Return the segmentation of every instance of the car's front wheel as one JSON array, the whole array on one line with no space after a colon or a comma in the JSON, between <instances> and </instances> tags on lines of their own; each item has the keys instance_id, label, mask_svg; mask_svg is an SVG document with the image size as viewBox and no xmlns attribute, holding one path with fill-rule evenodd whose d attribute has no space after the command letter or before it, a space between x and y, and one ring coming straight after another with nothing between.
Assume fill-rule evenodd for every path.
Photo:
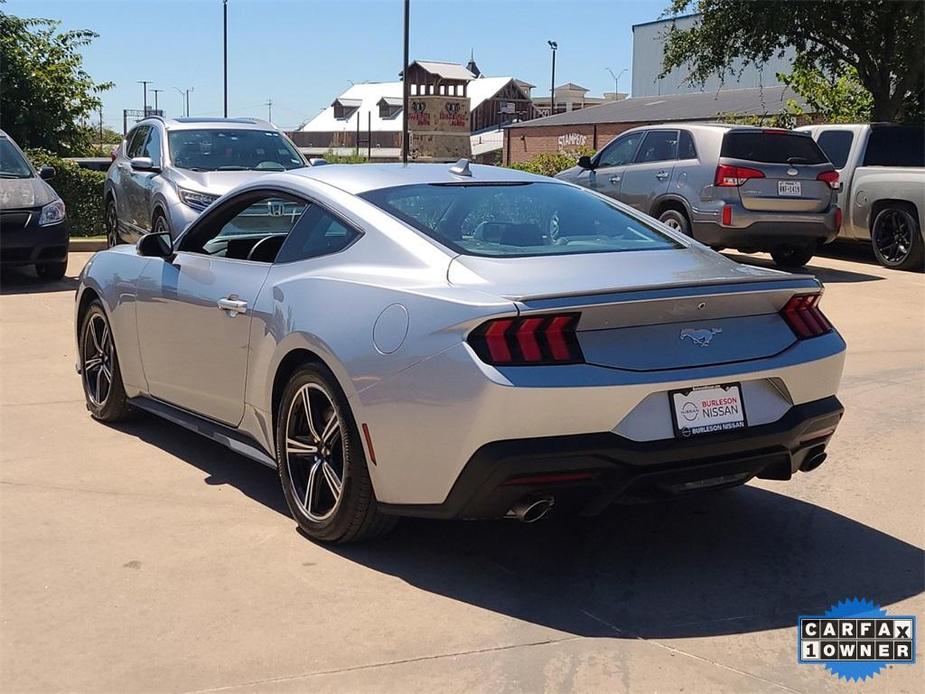
<instances>
[{"instance_id":1,"label":"car's front wheel","mask_svg":"<svg viewBox=\"0 0 925 694\"><path fill-rule=\"evenodd\" d=\"M40 279L50 281L54 281L62 279L65 275L67 267L67 260L58 262L43 263L36 265L36 272Z\"/></svg>"},{"instance_id":2,"label":"car's front wheel","mask_svg":"<svg viewBox=\"0 0 925 694\"><path fill-rule=\"evenodd\" d=\"M124 419L130 412L123 384L116 351L109 320L99 301L93 301L84 315L81 325L79 344L81 373L87 408L93 417L104 422L114 422Z\"/></svg>"},{"instance_id":3,"label":"car's front wheel","mask_svg":"<svg viewBox=\"0 0 925 694\"><path fill-rule=\"evenodd\" d=\"M314 540L337 543L353 542L385 533L395 525L395 518L381 513L378 509L359 432L346 399L330 371L319 365L307 365L298 370L291 378L283 393L278 411L276 437L278 470L284 494L292 515L304 533Z\"/></svg>"},{"instance_id":4,"label":"car's front wheel","mask_svg":"<svg viewBox=\"0 0 925 694\"><path fill-rule=\"evenodd\" d=\"M785 246L771 251L771 255L775 263L779 266L786 269L798 269L803 267L813 258L815 251L815 245L810 246Z\"/></svg>"}]
</instances>

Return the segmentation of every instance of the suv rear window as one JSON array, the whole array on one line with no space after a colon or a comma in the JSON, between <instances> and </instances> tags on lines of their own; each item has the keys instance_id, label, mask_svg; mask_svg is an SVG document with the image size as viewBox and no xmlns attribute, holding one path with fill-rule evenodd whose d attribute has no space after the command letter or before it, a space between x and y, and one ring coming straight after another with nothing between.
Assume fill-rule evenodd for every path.
<instances>
[{"instance_id":1,"label":"suv rear window","mask_svg":"<svg viewBox=\"0 0 925 694\"><path fill-rule=\"evenodd\" d=\"M360 196L459 254L496 257L542 256L584 253L672 249L683 247L671 238L623 211L607 199L586 190L562 184L539 182L535 183L457 184L422 184L372 190Z\"/></svg>"},{"instance_id":2,"label":"suv rear window","mask_svg":"<svg viewBox=\"0 0 925 694\"><path fill-rule=\"evenodd\" d=\"M891 126L872 126L867 146L864 162L864 166L921 167L925 166L925 129L917 127Z\"/></svg>"},{"instance_id":3,"label":"suv rear window","mask_svg":"<svg viewBox=\"0 0 925 694\"><path fill-rule=\"evenodd\" d=\"M720 156L737 159L762 163L785 164L789 163L808 164L821 164L827 161L826 156L810 136L786 132L746 131L729 131L724 137Z\"/></svg>"}]
</instances>

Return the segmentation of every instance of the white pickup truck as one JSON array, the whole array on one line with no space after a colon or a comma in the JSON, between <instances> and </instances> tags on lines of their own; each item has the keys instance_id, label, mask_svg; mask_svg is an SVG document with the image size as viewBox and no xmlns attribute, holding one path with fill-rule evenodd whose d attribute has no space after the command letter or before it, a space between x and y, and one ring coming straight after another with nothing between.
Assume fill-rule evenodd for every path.
<instances>
[{"instance_id":1,"label":"white pickup truck","mask_svg":"<svg viewBox=\"0 0 925 694\"><path fill-rule=\"evenodd\" d=\"M920 270L925 266L925 241L922 224L925 219L925 130L920 126L906 126L884 123L843 125L839 124L805 126L797 129L810 132L840 174L838 204L844 214L839 238L871 242L876 259L885 267Z\"/></svg>"}]
</instances>

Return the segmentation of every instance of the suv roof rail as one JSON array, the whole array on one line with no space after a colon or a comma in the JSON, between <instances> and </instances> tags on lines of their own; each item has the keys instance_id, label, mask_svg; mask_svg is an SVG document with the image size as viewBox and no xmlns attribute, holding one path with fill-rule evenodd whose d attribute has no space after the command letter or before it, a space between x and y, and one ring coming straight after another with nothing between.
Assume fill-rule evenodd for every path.
<instances>
[{"instance_id":1,"label":"suv roof rail","mask_svg":"<svg viewBox=\"0 0 925 694\"><path fill-rule=\"evenodd\" d=\"M231 118L213 117L201 117L185 116L173 119L175 122L187 124L192 123L234 123L260 125L266 124L270 125L266 120L250 117L235 117Z\"/></svg>"}]
</instances>

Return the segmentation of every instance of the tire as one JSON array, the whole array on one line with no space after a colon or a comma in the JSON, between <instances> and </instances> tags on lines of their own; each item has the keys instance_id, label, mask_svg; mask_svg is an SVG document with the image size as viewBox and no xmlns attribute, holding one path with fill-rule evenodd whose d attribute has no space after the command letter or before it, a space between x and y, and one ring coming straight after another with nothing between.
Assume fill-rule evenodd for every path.
<instances>
[{"instance_id":1,"label":"tire","mask_svg":"<svg viewBox=\"0 0 925 694\"><path fill-rule=\"evenodd\" d=\"M67 267L67 260L64 261L38 264L35 269L37 274L41 279L49 281L56 281L62 279L65 275Z\"/></svg>"},{"instance_id":2,"label":"tire","mask_svg":"<svg viewBox=\"0 0 925 694\"><path fill-rule=\"evenodd\" d=\"M152 233L168 233L173 237L169 222L163 212L159 210L154 213L152 220Z\"/></svg>"},{"instance_id":3,"label":"tire","mask_svg":"<svg viewBox=\"0 0 925 694\"><path fill-rule=\"evenodd\" d=\"M348 403L333 374L324 366L311 364L301 368L292 376L282 395L276 423L276 452L280 481L290 512L302 531L312 540L330 543L350 543L381 535L392 529L397 521L395 517L382 514L378 509L359 433ZM325 443L325 431L330 432Z\"/></svg>"},{"instance_id":4,"label":"tire","mask_svg":"<svg viewBox=\"0 0 925 694\"><path fill-rule=\"evenodd\" d=\"M659 216L659 220L674 230L679 232L687 236L691 236L691 230L690 223L684 212L674 209L667 209Z\"/></svg>"},{"instance_id":5,"label":"tire","mask_svg":"<svg viewBox=\"0 0 925 694\"><path fill-rule=\"evenodd\" d=\"M908 205L894 204L879 211L871 228L871 240L875 257L882 266L895 269L910 270L922 270L925 263L925 245L918 220L913 210Z\"/></svg>"},{"instance_id":6,"label":"tire","mask_svg":"<svg viewBox=\"0 0 925 694\"><path fill-rule=\"evenodd\" d=\"M124 419L132 412L127 401L109 321L99 301L93 301L88 308L81 323L79 347L81 374L87 409L95 419L105 422L116 422Z\"/></svg>"},{"instance_id":7,"label":"tire","mask_svg":"<svg viewBox=\"0 0 925 694\"><path fill-rule=\"evenodd\" d=\"M771 255L775 263L782 268L797 269L801 268L807 264L813 257L816 249L815 245L798 247L786 246L771 251Z\"/></svg>"},{"instance_id":8,"label":"tire","mask_svg":"<svg viewBox=\"0 0 925 694\"><path fill-rule=\"evenodd\" d=\"M118 218L116 206L113 198L108 198L106 206L106 212L104 222L107 240L107 245L111 248L124 242L118 231Z\"/></svg>"}]
</instances>

